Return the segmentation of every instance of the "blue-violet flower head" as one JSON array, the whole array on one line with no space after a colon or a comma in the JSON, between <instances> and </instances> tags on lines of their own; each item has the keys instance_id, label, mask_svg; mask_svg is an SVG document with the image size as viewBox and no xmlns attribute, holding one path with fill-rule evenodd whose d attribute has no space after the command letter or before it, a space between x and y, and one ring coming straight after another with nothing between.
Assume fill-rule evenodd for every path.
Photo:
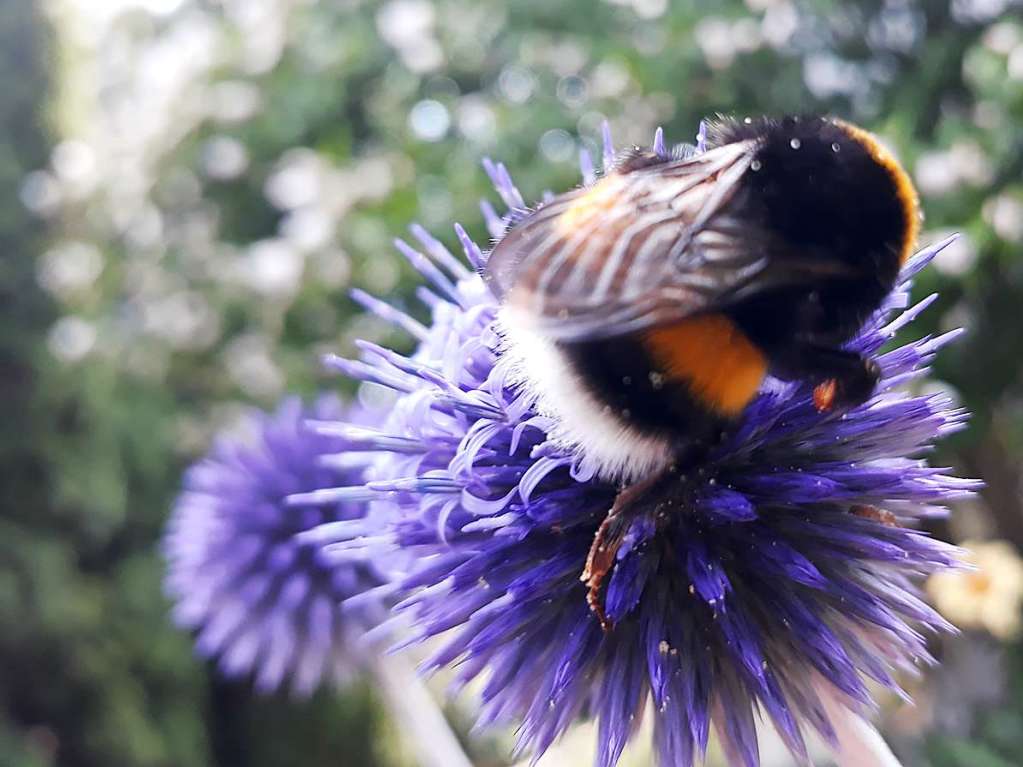
<instances>
[{"instance_id":1,"label":"blue-violet flower head","mask_svg":"<svg viewBox=\"0 0 1023 767\"><path fill-rule=\"evenodd\" d=\"M336 484L339 476L347 482L361 482L364 460L344 461L344 438L314 425L323 420L334 422L345 413L335 399L323 396L311 409L290 397L273 413L254 416L247 425L256 437L251 441L222 437L207 457L188 469L163 540L163 552L169 566L164 587L173 601L175 622L197 632L196 649L202 656L217 658L221 672L231 677L251 674L258 691L271 692L290 679L292 693L305 696L327 679L343 680L366 663L371 649L359 640L366 629L384 619L387 612L378 592L386 589L386 579L371 551L361 548L343 560L335 553L328 562L318 544L300 535L326 522L342 522L358 533L364 532L366 504L316 496L316 492Z\"/></svg>"},{"instance_id":2,"label":"blue-violet flower head","mask_svg":"<svg viewBox=\"0 0 1023 767\"><path fill-rule=\"evenodd\" d=\"M394 520L390 536L419 563L402 582L406 597L396 609L415 629L407 644L440 637L428 668L454 667L458 684L482 679L481 724L516 722L522 750L539 755L580 716L598 720L597 767L613 767L652 700L653 734L661 765L688 766L701 759L713 726L733 765L759 764L755 720L765 713L794 754L806 761L805 735L812 730L834 742L837 711L866 716L873 705L867 679L898 692L895 672L929 661L924 632L950 627L919 598L914 582L921 576L956 564L956 550L913 528L914 522L973 490L975 484L928 466L920 457L935 440L964 426L965 414L941 394L913 395L905 389L955 333L881 349L934 298L907 309L910 280L947 242L923 251L906 264L899 286L849 346L876 357L884 375L872 399L847 413L818 413L810 385L768 380L730 436L633 522L609 575L604 606L615 628L606 634L589 608L580 575L595 534L618 489L597 477L585 456L570 452L548 437L557 425L537 411L529 387L516 386L494 322L498 307L477 273L468 270L423 228L412 227L420 246L397 244L431 284L419 292L433 315L429 328L360 293L362 304L413 332L419 345L410 357L364 342L361 360L327 359L328 367L398 393L392 413L364 448L377 454L370 482L337 493L373 491ZM503 165L484 163L508 212L483 205L490 232L495 239L526 207ZM487 256L456 224L456 232L469 263L478 270ZM593 164L583 157L584 183L594 179ZM605 168L614 154L605 138ZM653 148L667 153L659 132Z\"/></svg>"}]
</instances>

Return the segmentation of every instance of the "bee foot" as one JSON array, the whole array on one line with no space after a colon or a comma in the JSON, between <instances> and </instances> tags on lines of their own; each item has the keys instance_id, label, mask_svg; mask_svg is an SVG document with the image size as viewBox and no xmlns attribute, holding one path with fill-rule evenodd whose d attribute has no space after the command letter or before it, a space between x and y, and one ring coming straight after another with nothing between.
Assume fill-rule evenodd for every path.
<instances>
[{"instance_id":1,"label":"bee foot","mask_svg":"<svg viewBox=\"0 0 1023 767\"><path fill-rule=\"evenodd\" d=\"M613 629L614 623L607 615L602 593L604 584L615 565L617 554L634 519L643 507L639 502L653 489L666 480L670 481L671 469L665 469L620 491L607 515L601 523L593 539L580 580L587 585L587 604L599 622L603 631L607 633Z\"/></svg>"},{"instance_id":2,"label":"bee foot","mask_svg":"<svg viewBox=\"0 0 1023 767\"><path fill-rule=\"evenodd\" d=\"M845 410L859 406L872 396L882 371L879 365L873 359L863 359L861 365L841 376L827 379L815 387L813 394L813 402L818 411L825 412L836 409Z\"/></svg>"}]
</instances>

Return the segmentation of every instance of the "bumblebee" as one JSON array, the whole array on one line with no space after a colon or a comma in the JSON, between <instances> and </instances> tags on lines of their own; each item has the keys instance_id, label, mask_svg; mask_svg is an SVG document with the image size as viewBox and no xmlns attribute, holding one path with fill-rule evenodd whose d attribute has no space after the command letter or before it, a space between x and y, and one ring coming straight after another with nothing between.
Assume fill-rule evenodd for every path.
<instances>
[{"instance_id":1,"label":"bumblebee","mask_svg":"<svg viewBox=\"0 0 1023 767\"><path fill-rule=\"evenodd\" d=\"M520 384L535 395L537 408L559 424L552 438L588 457L602 478L620 483L622 489L598 532L584 572L591 606L607 630L599 593L635 507L670 474L694 462L737 421L767 375L815 384L814 400L820 410L854 407L870 397L880 374L877 363L843 347L890 291L914 246L920 223L917 196L907 173L871 133L837 118L792 116L779 119L719 119L708 126L706 152L687 148L670 155L637 148L620 155L610 170L593 184L556 197L516 221L491 251L483 276L501 303L499 325Z\"/></svg>"}]
</instances>

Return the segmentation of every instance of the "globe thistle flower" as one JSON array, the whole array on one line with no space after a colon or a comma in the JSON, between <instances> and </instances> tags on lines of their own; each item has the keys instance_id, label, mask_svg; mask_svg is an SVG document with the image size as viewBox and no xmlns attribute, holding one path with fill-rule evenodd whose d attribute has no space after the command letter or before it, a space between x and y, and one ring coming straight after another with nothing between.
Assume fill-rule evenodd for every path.
<instances>
[{"instance_id":1,"label":"globe thistle flower","mask_svg":"<svg viewBox=\"0 0 1023 767\"><path fill-rule=\"evenodd\" d=\"M367 650L358 641L363 631L386 615L379 593L386 589L384 574L373 564L369 551L353 552L342 566L335 555L329 565L316 543L297 535L325 522L341 522L361 532L365 526L365 503L316 497L314 492L337 483L339 471L326 465L344 446L343 438L311 428L306 419L337 419L343 413L335 399L323 398L312 408L305 410L297 399L286 399L274 413L257 415L247 423L257 438L251 443L222 437L208 456L189 469L166 530L162 551L168 563L165 590L174 602L174 618L179 625L197 631L196 650L203 656L217 658L220 670L228 676L253 675L256 689L270 693L290 678L293 693L307 695L327 678L342 679L365 663ZM358 460L344 463L339 475L350 482L360 482L363 467ZM297 494L300 506L285 500Z\"/></svg>"},{"instance_id":2,"label":"globe thistle flower","mask_svg":"<svg viewBox=\"0 0 1023 767\"><path fill-rule=\"evenodd\" d=\"M363 304L412 330L419 343L410 357L364 342L360 360L327 358L328 367L398 393L390 417L360 448L377 454L365 485L338 488L337 494L373 492L392 521L390 539L419 562L401 583L407 595L397 612L414 627L405 647L436 637L440 643L425 668L455 667L457 686L482 680L480 724L518 723L519 749L539 756L578 717L598 720L597 767L614 766L652 700L653 734L661 765L690 765L701 758L715 728L732 765L758 765L756 720L766 714L796 758L807 761L806 734L814 730L841 752L848 752L850 739L878 738L864 720L873 707L867 679L899 693L895 672L929 660L924 632L951 627L917 596L917 577L956 565L956 550L911 527L975 487L919 459L934 440L963 427L965 415L940 394L913 396L899 387L924 374L933 355L957 334L921 339L881 353L882 347L934 299L907 309L909 281L947 242L919 253L905 268L900 285L850 346L876 356L884 375L871 400L844 414L817 412L810 385L768 380L734 432L633 521L608 578L605 609L615 628L606 633L588 607L580 577L591 543L619 488L599 479L585 455L571 452L550 438L557 424L536 412L531 392L511 383L511 365L493 325L497 306L482 282L422 228L412 228L420 248L399 241L398 248L431 283L419 292L433 315L429 329L362 295ZM482 207L495 239L526 207L504 166L484 163L507 212ZM351 534L343 525L326 525L316 534L346 554ZM486 262L484 252L456 224L456 233L473 268ZM592 165L584 155L584 182L593 181ZM605 136L604 167L614 155ZM668 152L659 131L653 149Z\"/></svg>"}]
</instances>

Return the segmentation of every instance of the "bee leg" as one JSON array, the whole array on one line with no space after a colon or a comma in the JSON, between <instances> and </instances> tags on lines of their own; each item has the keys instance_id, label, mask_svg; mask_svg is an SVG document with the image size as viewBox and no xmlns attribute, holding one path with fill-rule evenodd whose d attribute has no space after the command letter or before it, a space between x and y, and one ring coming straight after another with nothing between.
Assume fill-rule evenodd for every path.
<instances>
[{"instance_id":1,"label":"bee leg","mask_svg":"<svg viewBox=\"0 0 1023 767\"><path fill-rule=\"evenodd\" d=\"M634 519L642 508L640 502L647 493L661 483L672 470L668 469L624 488L618 493L612 506L594 536L580 580L588 585L587 603L597 618L603 631L607 634L613 627L613 622L607 617L601 593L605 581L614 566L617 554Z\"/></svg>"},{"instance_id":2,"label":"bee leg","mask_svg":"<svg viewBox=\"0 0 1023 767\"><path fill-rule=\"evenodd\" d=\"M872 395L881 374L881 369L874 360L850 351L813 345L803 345L787 351L772 359L773 364L772 371L780 377L789 380L807 379L817 383L814 393L814 402L818 410L848 409L860 405Z\"/></svg>"},{"instance_id":3,"label":"bee leg","mask_svg":"<svg viewBox=\"0 0 1023 767\"><path fill-rule=\"evenodd\" d=\"M889 527L896 527L899 525L898 518L890 511L871 505L852 505L849 510L854 515L877 522Z\"/></svg>"},{"instance_id":4,"label":"bee leg","mask_svg":"<svg viewBox=\"0 0 1023 767\"><path fill-rule=\"evenodd\" d=\"M598 620L603 631L607 634L613 627L613 623L607 617L601 593L605 579L613 567L615 559L629 525L627 508L617 500L629 489L620 494L598 529L588 553L585 566L580 578L587 586L587 604Z\"/></svg>"},{"instance_id":5,"label":"bee leg","mask_svg":"<svg viewBox=\"0 0 1023 767\"><path fill-rule=\"evenodd\" d=\"M881 374L881 369L874 360L853 355L855 359L846 370L839 370L814 388L814 402L819 411L828 411L832 409L850 409L863 403L872 395Z\"/></svg>"}]
</instances>

